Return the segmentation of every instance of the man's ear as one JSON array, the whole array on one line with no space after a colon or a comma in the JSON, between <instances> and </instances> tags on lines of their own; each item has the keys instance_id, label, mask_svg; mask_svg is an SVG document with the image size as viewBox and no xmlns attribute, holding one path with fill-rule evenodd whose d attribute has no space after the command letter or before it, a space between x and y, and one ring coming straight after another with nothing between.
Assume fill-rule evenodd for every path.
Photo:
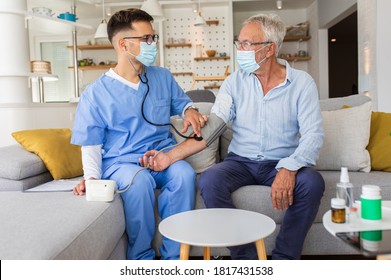
<instances>
[{"instance_id":1,"label":"man's ear","mask_svg":"<svg viewBox=\"0 0 391 280\"><path fill-rule=\"evenodd\" d=\"M267 52L267 56L270 57L274 55L275 55L276 47L275 43L271 43L270 45L269 43L269 47Z\"/></svg>"},{"instance_id":2,"label":"man's ear","mask_svg":"<svg viewBox=\"0 0 391 280\"><path fill-rule=\"evenodd\" d=\"M115 42L116 46L116 49L126 51L126 47L125 40L121 39L119 39Z\"/></svg>"}]
</instances>

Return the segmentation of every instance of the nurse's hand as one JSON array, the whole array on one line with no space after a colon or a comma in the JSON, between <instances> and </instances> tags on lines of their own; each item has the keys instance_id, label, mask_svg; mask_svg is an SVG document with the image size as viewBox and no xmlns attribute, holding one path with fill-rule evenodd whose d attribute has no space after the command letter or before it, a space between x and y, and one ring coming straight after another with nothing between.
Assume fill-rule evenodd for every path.
<instances>
[{"instance_id":1,"label":"nurse's hand","mask_svg":"<svg viewBox=\"0 0 391 280\"><path fill-rule=\"evenodd\" d=\"M168 166L170 166L172 162L171 159L166 153L162 152L159 153L157 150L152 150L146 152L143 157L139 159L140 164L144 167L146 167L154 171L161 171L165 170Z\"/></svg>"},{"instance_id":2,"label":"nurse's hand","mask_svg":"<svg viewBox=\"0 0 391 280\"><path fill-rule=\"evenodd\" d=\"M76 195L84 195L85 193L85 180L83 179L84 180L80 180L80 181L73 189L73 194Z\"/></svg>"},{"instance_id":3,"label":"nurse's hand","mask_svg":"<svg viewBox=\"0 0 391 280\"><path fill-rule=\"evenodd\" d=\"M204 126L208 119L209 118L205 115L200 114L197 110L193 109L189 109L185 111L184 116L184 125L182 130L181 133L183 133L187 132L189 126L192 126L194 132L197 136L201 136L201 128L204 127Z\"/></svg>"},{"instance_id":4,"label":"nurse's hand","mask_svg":"<svg viewBox=\"0 0 391 280\"><path fill-rule=\"evenodd\" d=\"M85 180L83 179L84 180L80 180L80 181L73 189L73 194L76 195L84 195L85 193ZM89 180L95 180L95 178L89 178Z\"/></svg>"}]
</instances>

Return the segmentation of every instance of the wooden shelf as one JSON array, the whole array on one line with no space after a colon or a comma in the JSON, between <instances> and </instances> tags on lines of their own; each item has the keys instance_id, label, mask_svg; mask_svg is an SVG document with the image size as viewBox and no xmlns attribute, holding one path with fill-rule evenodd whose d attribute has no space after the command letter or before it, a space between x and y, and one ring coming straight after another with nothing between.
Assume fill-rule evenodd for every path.
<instances>
[{"instance_id":1,"label":"wooden shelf","mask_svg":"<svg viewBox=\"0 0 391 280\"><path fill-rule=\"evenodd\" d=\"M282 58L284 57L280 57L278 58L285 59L287 61L291 62L302 61L307 61L311 60L311 57L309 56L307 57L288 57Z\"/></svg>"},{"instance_id":2,"label":"wooden shelf","mask_svg":"<svg viewBox=\"0 0 391 280\"><path fill-rule=\"evenodd\" d=\"M217 26L219 24L219 20L206 20L206 22L205 20L206 24L211 25L213 24Z\"/></svg>"},{"instance_id":3,"label":"wooden shelf","mask_svg":"<svg viewBox=\"0 0 391 280\"><path fill-rule=\"evenodd\" d=\"M311 36L285 36L283 41L285 42L290 41L307 41L311 39Z\"/></svg>"},{"instance_id":4,"label":"wooden shelf","mask_svg":"<svg viewBox=\"0 0 391 280\"><path fill-rule=\"evenodd\" d=\"M180 47L190 47L193 45L190 43L186 43L182 44L165 44L164 46L168 48L175 47L173 48Z\"/></svg>"},{"instance_id":5,"label":"wooden shelf","mask_svg":"<svg viewBox=\"0 0 391 280\"><path fill-rule=\"evenodd\" d=\"M79 45L78 44L77 49L82 50L92 50L109 49L113 49L113 46L110 44L98 44L94 45ZM74 47L72 46L67 46L68 49L72 49Z\"/></svg>"},{"instance_id":6,"label":"wooden shelf","mask_svg":"<svg viewBox=\"0 0 391 280\"><path fill-rule=\"evenodd\" d=\"M78 70L82 71L97 70L104 70L108 69L113 68L117 65L115 64L111 64L109 65L103 65L87 66L80 66L79 65ZM69 66L68 69L74 69L74 67L73 66Z\"/></svg>"},{"instance_id":7,"label":"wooden shelf","mask_svg":"<svg viewBox=\"0 0 391 280\"><path fill-rule=\"evenodd\" d=\"M193 75L193 72L172 72L173 77L174 76L185 75Z\"/></svg>"},{"instance_id":8,"label":"wooden shelf","mask_svg":"<svg viewBox=\"0 0 391 280\"><path fill-rule=\"evenodd\" d=\"M195 57L194 59L195 61L208 60L228 60L231 58L228 56L223 56L225 57L217 56L215 57Z\"/></svg>"}]
</instances>

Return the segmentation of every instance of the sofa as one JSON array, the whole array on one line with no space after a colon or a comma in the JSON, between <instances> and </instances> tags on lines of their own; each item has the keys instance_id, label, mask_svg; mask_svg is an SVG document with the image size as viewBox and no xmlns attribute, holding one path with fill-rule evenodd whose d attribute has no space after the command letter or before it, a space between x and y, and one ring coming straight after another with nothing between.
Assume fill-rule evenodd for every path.
<instances>
[{"instance_id":1,"label":"sofa","mask_svg":"<svg viewBox=\"0 0 391 280\"><path fill-rule=\"evenodd\" d=\"M2 223L0 230L0 259L125 259L127 243L124 225L125 221L121 198L117 194L112 202L87 202L84 197L75 196L68 191L33 192L35 187L43 183L55 190L55 184L59 182L73 186L79 178L53 181L51 174L39 156L27 151L20 144L0 148L0 219ZM349 97L320 100L325 129L325 141L316 167L325 179L326 187L317 216L308 234L301 255L321 256L328 255L357 255L358 252L326 231L322 223L322 217L330 208L330 201L336 194L335 188L339 179L341 166L348 166L350 180L353 184L355 199L359 198L363 184L373 184L381 187L381 193L384 200L391 200L391 172L371 170L371 155L366 148L372 135L370 131L371 111L369 98L361 95L349 96ZM277 224L276 232L265 239L267 255L271 254L284 213L273 209L270 198L270 186L251 185L241 188L232 194L236 207L262 213L272 218ZM224 159L232 136L232 132L229 127L215 143L202 152L187 159L199 174L214 163ZM160 218L156 215L156 233L152 244L159 256L158 249L161 243L161 236L157 229ZM216 256L230 256L227 248L211 248L211 255ZM201 247L191 247L190 256L196 257L204 255ZM201 102L197 104L203 113L208 113L213 104ZM196 209L206 208L197 189ZM174 118L172 122L180 127L180 120Z\"/></svg>"}]
</instances>

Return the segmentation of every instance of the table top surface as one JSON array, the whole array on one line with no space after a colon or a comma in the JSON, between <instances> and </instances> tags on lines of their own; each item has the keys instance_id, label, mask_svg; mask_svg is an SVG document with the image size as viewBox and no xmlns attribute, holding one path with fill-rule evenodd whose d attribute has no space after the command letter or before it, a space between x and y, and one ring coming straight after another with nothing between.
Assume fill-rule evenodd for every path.
<instances>
[{"instance_id":1,"label":"table top surface","mask_svg":"<svg viewBox=\"0 0 391 280\"><path fill-rule=\"evenodd\" d=\"M391 229L391 205L389 201L383 201L382 214L382 220L378 221L373 221L361 219L361 209L360 204L356 204L358 210L357 213L357 221L353 223L333 223L331 220L331 210L327 211L323 216L322 220L323 224L327 231L334 235L341 232L361 231L370 230L384 230Z\"/></svg>"},{"instance_id":2,"label":"table top surface","mask_svg":"<svg viewBox=\"0 0 391 280\"><path fill-rule=\"evenodd\" d=\"M159 230L163 236L178 242L196 246L223 247L240 245L250 243L268 236L275 230L276 224L271 218L259 213L240 209L211 208L209 209L201 209L184 212L171 216L163 220L159 225Z\"/></svg>"}]
</instances>

